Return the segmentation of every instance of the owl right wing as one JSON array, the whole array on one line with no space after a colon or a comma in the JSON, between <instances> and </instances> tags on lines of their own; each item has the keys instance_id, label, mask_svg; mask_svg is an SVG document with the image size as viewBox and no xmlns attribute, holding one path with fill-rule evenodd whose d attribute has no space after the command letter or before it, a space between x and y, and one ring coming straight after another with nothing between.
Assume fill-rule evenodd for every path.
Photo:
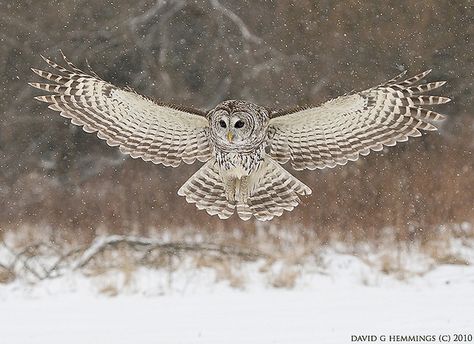
<instances>
[{"instance_id":1,"label":"owl right wing","mask_svg":"<svg viewBox=\"0 0 474 344\"><path fill-rule=\"evenodd\" d=\"M141 158L146 161L176 167L183 161L189 164L196 160L203 161L209 160L211 156L207 133L209 124L205 114L197 110L187 110L171 106L157 104L131 91L123 90L102 80L96 75L90 75L77 68L63 56L68 68L63 67L43 57L43 58L58 74L32 69L38 75L52 83L29 83L33 87L53 93L48 95L35 97L36 99L50 104L49 108L59 112L63 116L70 119L72 123L83 127L86 132L96 132L98 137L105 140L112 146L119 146L121 151L130 155L134 158Z\"/></svg>"},{"instance_id":2,"label":"owl right wing","mask_svg":"<svg viewBox=\"0 0 474 344\"><path fill-rule=\"evenodd\" d=\"M431 71L427 71L402 81L403 73L385 83L367 90L333 99L319 106L287 112L278 112L273 115L269 123L269 140L270 156L281 164L291 161L292 167L298 170L322 168L343 165L348 161L358 160L359 155L367 155L372 150L377 151L382 149L384 145L392 146L411 137L420 136L420 130L437 130L431 122L442 120L444 116L435 112L425 109L419 106L447 103L449 98L437 96L423 96L419 94L441 87L446 82L433 82L416 86L415 83L423 79Z\"/></svg>"}]
</instances>

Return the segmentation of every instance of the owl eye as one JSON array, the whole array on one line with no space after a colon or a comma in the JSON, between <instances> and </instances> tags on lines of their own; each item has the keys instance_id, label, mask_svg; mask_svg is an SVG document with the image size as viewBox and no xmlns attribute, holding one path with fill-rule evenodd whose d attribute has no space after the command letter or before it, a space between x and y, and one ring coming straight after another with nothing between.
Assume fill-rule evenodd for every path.
<instances>
[{"instance_id":1,"label":"owl eye","mask_svg":"<svg viewBox=\"0 0 474 344\"><path fill-rule=\"evenodd\" d=\"M219 124L222 128L226 128L227 126L225 121L224 120L220 120L219 123Z\"/></svg>"},{"instance_id":2,"label":"owl eye","mask_svg":"<svg viewBox=\"0 0 474 344\"><path fill-rule=\"evenodd\" d=\"M237 128L242 128L244 126L244 122L240 120L239 120L235 123L234 127Z\"/></svg>"}]
</instances>

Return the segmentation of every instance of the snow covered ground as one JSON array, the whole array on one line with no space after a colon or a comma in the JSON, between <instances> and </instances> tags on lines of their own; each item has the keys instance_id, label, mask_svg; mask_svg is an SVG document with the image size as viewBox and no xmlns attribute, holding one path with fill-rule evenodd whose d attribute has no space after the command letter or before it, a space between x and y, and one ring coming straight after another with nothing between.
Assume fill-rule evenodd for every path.
<instances>
[{"instance_id":1,"label":"snow covered ground","mask_svg":"<svg viewBox=\"0 0 474 344\"><path fill-rule=\"evenodd\" d=\"M323 265L310 263L293 267L297 273L296 285L291 289L269 287L269 277L283 267L277 263L271 267L270 275L261 273L264 262L242 263L238 270L245 281L239 289L231 287L228 280L219 280L214 270L202 268L198 270L184 267L171 273L161 270L138 269L131 277L117 270L97 277L85 277L78 272L34 285L19 281L0 286L0 343L15 344L54 343L220 343L350 343L353 335L408 335L474 334L474 265L441 265L422 274L415 274L404 280L382 273L359 258L342 254L327 254ZM106 290L120 290L118 296L107 296Z\"/></svg>"}]
</instances>

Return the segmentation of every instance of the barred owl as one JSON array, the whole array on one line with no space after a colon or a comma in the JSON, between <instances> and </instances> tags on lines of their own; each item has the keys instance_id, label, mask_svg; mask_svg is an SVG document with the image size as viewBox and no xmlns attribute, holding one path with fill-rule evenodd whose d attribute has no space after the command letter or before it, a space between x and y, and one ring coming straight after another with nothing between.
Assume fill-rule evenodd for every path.
<instances>
[{"instance_id":1,"label":"barred owl","mask_svg":"<svg viewBox=\"0 0 474 344\"><path fill-rule=\"evenodd\" d=\"M229 218L235 211L241 219L248 220L253 216L259 220L269 220L295 208L300 203L300 196L311 194L311 189L280 166L288 162L296 170L323 168L345 164L367 154L420 135L420 130L436 130L432 123L443 119L442 115L419 106L447 103L450 99L445 97L419 95L442 86L446 82L433 82L415 85L429 74L430 70L404 80L404 73L376 87L339 97L316 107L299 108L291 111L274 111L245 101L235 100L224 101L208 112L151 101L129 90L124 90L102 80L94 73L81 71L63 56L66 65L61 66L47 58L43 58L56 74L36 69L32 71L52 83L29 83L34 87L51 93L35 98L50 104L49 108L58 112L88 132L94 132L112 146L117 146L132 157L177 168L182 162L190 164L197 160L205 163L177 192L190 203L222 219Z\"/></svg>"}]
</instances>

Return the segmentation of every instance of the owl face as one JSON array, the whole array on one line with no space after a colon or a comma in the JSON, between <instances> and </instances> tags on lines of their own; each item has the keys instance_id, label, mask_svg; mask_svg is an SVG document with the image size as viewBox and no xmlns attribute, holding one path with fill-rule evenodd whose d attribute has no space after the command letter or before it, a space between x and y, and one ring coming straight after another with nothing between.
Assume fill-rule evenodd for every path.
<instances>
[{"instance_id":1,"label":"owl face","mask_svg":"<svg viewBox=\"0 0 474 344\"><path fill-rule=\"evenodd\" d=\"M248 102L231 100L221 103L209 112L208 116L210 121L211 139L221 148L240 150L248 146L254 146L264 141L269 119L268 112L265 108Z\"/></svg>"},{"instance_id":2,"label":"owl face","mask_svg":"<svg viewBox=\"0 0 474 344\"><path fill-rule=\"evenodd\" d=\"M251 121L250 115L245 112L232 112L230 113L224 110L218 110L216 114L216 124L215 128L218 136L224 141L228 141L228 144L240 145L246 141L253 132L253 121Z\"/></svg>"}]
</instances>

